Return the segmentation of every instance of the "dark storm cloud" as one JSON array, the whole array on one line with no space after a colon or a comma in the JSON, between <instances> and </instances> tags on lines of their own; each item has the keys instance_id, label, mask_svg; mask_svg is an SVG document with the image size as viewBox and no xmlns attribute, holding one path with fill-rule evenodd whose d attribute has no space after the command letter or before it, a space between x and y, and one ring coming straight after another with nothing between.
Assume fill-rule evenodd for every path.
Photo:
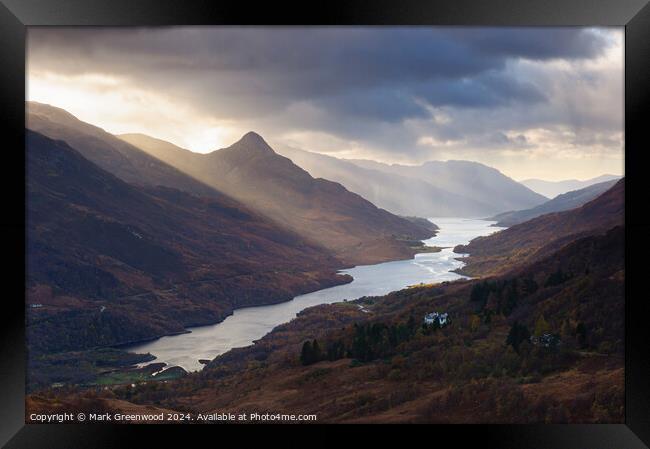
<instances>
[{"instance_id":1,"label":"dark storm cloud","mask_svg":"<svg viewBox=\"0 0 650 449\"><path fill-rule=\"evenodd\" d=\"M601 52L606 45L607 37L593 30L577 28L523 28L432 28L420 27L398 28L348 28L328 27L322 28L196 27L127 29L113 28L30 28L29 38L34 50L49 48L90 59L98 62L103 59L129 66L139 56L145 56L137 64L167 68L238 70L289 70L328 67L335 68L343 64L359 67L363 74L370 71L379 77L403 76L408 73L421 77L436 75L455 77L482 71L487 66L499 66L503 58L520 57L542 60L556 58L591 58ZM349 74L354 75L354 68Z\"/></svg>"},{"instance_id":2,"label":"dark storm cloud","mask_svg":"<svg viewBox=\"0 0 650 449\"><path fill-rule=\"evenodd\" d=\"M339 117L354 117L366 120L379 120L394 123L402 121L406 117L416 117L423 118L427 117L428 113L422 104L415 102L412 92L383 88L374 89L356 89L334 95L324 96L319 99L318 106Z\"/></svg>"},{"instance_id":3,"label":"dark storm cloud","mask_svg":"<svg viewBox=\"0 0 650 449\"><path fill-rule=\"evenodd\" d=\"M545 95L538 87L530 83L518 80L506 74L492 72L474 78L457 80L446 80L442 82L427 83L415 88L415 92L422 98L427 100L429 104L437 106L482 107L492 107L505 105L513 103L535 103L545 100Z\"/></svg>"},{"instance_id":4,"label":"dark storm cloud","mask_svg":"<svg viewBox=\"0 0 650 449\"><path fill-rule=\"evenodd\" d=\"M36 65L44 64L61 72L98 71L145 77L152 83L163 81L169 85L177 85L185 79L204 95L210 96L210 88L244 97L260 93L265 96L276 96L286 101L340 94L352 89L367 88L371 96L378 87L399 85L408 91L410 83L421 84L445 79L450 88L464 89L462 80L502 68L509 58L588 58L605 48L604 38L588 30L574 29L493 29L473 30L449 28L400 28L387 30L367 28L270 29L266 28L213 28L193 27L156 29L32 29L29 34L30 56ZM531 93L518 88L502 94L513 97ZM497 75L492 74L492 84L498 83Z\"/></svg>"},{"instance_id":5,"label":"dark storm cloud","mask_svg":"<svg viewBox=\"0 0 650 449\"><path fill-rule=\"evenodd\" d=\"M489 56L506 57L516 56L530 59L541 60L556 58L591 58L596 56L603 50L606 39L603 35L596 35L593 30L573 28L554 29L544 28L477 28L475 29L461 29L457 32L450 33L458 40L465 42L471 47L479 49L481 53Z\"/></svg>"},{"instance_id":6,"label":"dark storm cloud","mask_svg":"<svg viewBox=\"0 0 650 449\"><path fill-rule=\"evenodd\" d=\"M420 27L398 28L258 28L173 27L152 29L89 29L31 28L28 34L29 67L70 75L95 72L125 77L133 84L168 94L216 118L263 122L270 127L328 132L352 139L377 142L377 136L385 136L385 124L398 124L410 120L424 120L431 115L430 108L452 108L452 116L461 117L463 111L525 107L550 103L551 80L531 81L511 67L515 61L589 60L602 54L610 44L607 34L597 30L573 28L440 28ZM456 138L484 132L472 129L473 123L450 124L433 131ZM408 129L393 130L395 135L408 138L401 151L408 151L420 137ZM530 115L544 121L543 113ZM511 113L515 122L521 112ZM500 113L508 121L508 113Z\"/></svg>"}]
</instances>

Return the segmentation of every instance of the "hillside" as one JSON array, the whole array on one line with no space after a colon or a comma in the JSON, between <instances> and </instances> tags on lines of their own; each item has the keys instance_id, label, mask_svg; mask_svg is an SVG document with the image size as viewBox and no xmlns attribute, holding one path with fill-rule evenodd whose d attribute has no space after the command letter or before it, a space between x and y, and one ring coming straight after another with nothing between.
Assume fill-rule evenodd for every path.
<instances>
[{"instance_id":1,"label":"hillside","mask_svg":"<svg viewBox=\"0 0 650 449\"><path fill-rule=\"evenodd\" d=\"M230 147L214 151L208 154L196 154L164 142L141 136L121 136L126 139L138 144L142 149L217 189L236 198L303 236L333 251L338 258L351 265L376 263L389 260L411 258L416 251L409 242L431 237L432 231L381 209L337 183L314 177L287 158L279 155L257 133L249 132Z\"/></svg>"},{"instance_id":2,"label":"hillside","mask_svg":"<svg viewBox=\"0 0 650 449\"><path fill-rule=\"evenodd\" d=\"M560 195L536 207L527 210L506 212L489 218L490 221L498 221L494 226L509 227L524 222L544 214L555 212L559 212L576 208L594 199L612 187L617 181L611 180L589 186L582 189L571 191Z\"/></svg>"},{"instance_id":3,"label":"hillside","mask_svg":"<svg viewBox=\"0 0 650 449\"><path fill-rule=\"evenodd\" d=\"M461 269L462 273L472 276L482 276L503 273L515 267L538 260L560 248L564 245L582 236L601 233L615 226L624 224L624 179L622 179L600 196L578 208L567 211L546 214L486 237L480 237L473 240L467 245L459 245L453 250L458 253L467 253L471 255L463 260L468 264Z\"/></svg>"},{"instance_id":4,"label":"hillside","mask_svg":"<svg viewBox=\"0 0 650 449\"><path fill-rule=\"evenodd\" d=\"M349 160L358 166L425 182L432 186L465 198L469 198L475 203L486 205L471 216L476 217L483 217L513 210L527 209L539 205L549 199L533 191L503 174L495 169L476 162L451 160L447 161L430 161L418 166L410 166L395 164L389 165L373 161L359 160ZM491 212L484 213L485 209Z\"/></svg>"},{"instance_id":5,"label":"hillside","mask_svg":"<svg viewBox=\"0 0 650 449\"><path fill-rule=\"evenodd\" d=\"M601 235L580 238L546 258L498 278L458 282L403 290L381 297L362 298L358 301L313 307L300 313L295 320L278 327L252 346L231 351L215 359L205 370L165 384L151 383L113 389L100 400L81 392L67 396L54 394L60 402L87 400L117 411L130 403L198 413L233 412L316 413L319 422L370 423L615 423L624 421L624 228L619 226ZM422 326L422 317L433 310L449 313L450 324L440 328ZM542 335L550 335L553 343L546 345L535 339ZM38 394L29 400L42 401ZM313 350L315 340L320 350Z\"/></svg>"},{"instance_id":6,"label":"hillside","mask_svg":"<svg viewBox=\"0 0 650 449\"><path fill-rule=\"evenodd\" d=\"M188 326L218 322L238 307L284 301L300 294L351 280L334 273L342 265L325 250L284 229L231 199L199 197L168 187L137 187L126 183L92 163L64 142L54 140L27 130L27 267L28 341L31 352L49 352L89 348L145 339L182 331Z\"/></svg>"},{"instance_id":7,"label":"hillside","mask_svg":"<svg viewBox=\"0 0 650 449\"><path fill-rule=\"evenodd\" d=\"M575 179L559 181L549 181L538 179L527 179L519 182L532 190L549 198L554 198L558 195L572 191L582 189L592 185L614 180L619 180L621 176L606 174L597 177L585 180L579 180Z\"/></svg>"},{"instance_id":8,"label":"hillside","mask_svg":"<svg viewBox=\"0 0 650 449\"><path fill-rule=\"evenodd\" d=\"M55 140L63 140L78 151L82 156L108 172L131 184L150 186L165 186L204 196L223 198L222 194L164 162L129 144L98 127L81 121L65 110L50 105L34 102L26 102L27 116L27 128Z\"/></svg>"}]
</instances>

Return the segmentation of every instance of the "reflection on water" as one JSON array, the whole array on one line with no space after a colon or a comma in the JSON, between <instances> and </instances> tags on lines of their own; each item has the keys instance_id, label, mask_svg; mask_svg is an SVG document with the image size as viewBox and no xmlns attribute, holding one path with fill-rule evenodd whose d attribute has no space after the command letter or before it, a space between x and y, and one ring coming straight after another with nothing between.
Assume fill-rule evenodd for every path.
<instances>
[{"instance_id":1,"label":"reflection on water","mask_svg":"<svg viewBox=\"0 0 650 449\"><path fill-rule=\"evenodd\" d=\"M494 222L473 219L451 218L437 218L431 220L441 228L438 235L424 242L431 246L449 247L437 253L427 253L417 254L414 259L390 262L373 265L359 266L341 272L353 275L353 282L298 296L290 301L279 304L239 309L221 323L213 325L192 328L190 333L164 337L157 340L127 347L130 352L151 353L157 357L156 361L179 366L189 371L201 370L199 359L211 359L233 348L248 346L265 335L278 325L289 321L305 308L316 305L354 299L364 296L381 295L415 284L449 281L464 277L450 271L463 266L462 262L455 259L461 256L452 252L454 246L467 243L477 236L488 235L503 228L490 227Z\"/></svg>"}]
</instances>

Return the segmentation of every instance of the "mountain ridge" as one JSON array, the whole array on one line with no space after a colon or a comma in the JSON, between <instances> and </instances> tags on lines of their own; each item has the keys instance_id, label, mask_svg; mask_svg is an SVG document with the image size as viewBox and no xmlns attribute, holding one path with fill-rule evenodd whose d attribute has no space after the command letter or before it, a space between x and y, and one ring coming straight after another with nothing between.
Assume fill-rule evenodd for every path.
<instances>
[{"instance_id":1,"label":"mountain ridge","mask_svg":"<svg viewBox=\"0 0 650 449\"><path fill-rule=\"evenodd\" d=\"M282 154L291 159L298 165L304 168L314 176L337 181L353 192L357 193L377 205L396 214L432 217L465 216L480 216L481 212L491 210L490 206L474 199L462 196L434 186L420 179L389 173L371 168L360 167L344 159L340 159L329 156L288 147L284 147L277 150Z\"/></svg>"},{"instance_id":2,"label":"mountain ridge","mask_svg":"<svg viewBox=\"0 0 650 449\"><path fill-rule=\"evenodd\" d=\"M427 238L433 235L431 230L399 217L377 207L356 193L349 191L341 184L320 178L314 178L303 168L273 150L262 137L255 133L247 133L244 137L227 147L204 154L192 153L158 139L132 135L122 136L146 151L167 161L211 186L248 204L285 226L326 247L332 248L338 257L350 264L365 264L412 257L416 250L404 242Z\"/></svg>"},{"instance_id":3,"label":"mountain ridge","mask_svg":"<svg viewBox=\"0 0 650 449\"><path fill-rule=\"evenodd\" d=\"M564 193L534 208L518 211L506 212L487 219L498 222L493 226L509 227L523 222L544 214L554 212L559 212L572 209L583 205L603 193L615 184L616 180L612 180L594 184L584 188Z\"/></svg>"},{"instance_id":4,"label":"mountain ridge","mask_svg":"<svg viewBox=\"0 0 650 449\"><path fill-rule=\"evenodd\" d=\"M550 181L534 178L526 179L519 182L523 184L535 191L551 199L561 194L580 189L585 188L591 185L603 182L620 179L622 176L618 175L604 174L593 178L585 180L572 179L559 181Z\"/></svg>"},{"instance_id":5,"label":"mountain ridge","mask_svg":"<svg viewBox=\"0 0 650 449\"><path fill-rule=\"evenodd\" d=\"M53 139L64 141L81 153L85 158L127 182L138 185L162 185L175 188L199 195L223 198L224 194L157 158L153 157L140 149L118 138L99 127L82 121L64 109L46 104L29 101L26 105L26 127Z\"/></svg>"},{"instance_id":6,"label":"mountain ridge","mask_svg":"<svg viewBox=\"0 0 650 449\"><path fill-rule=\"evenodd\" d=\"M492 215L510 210L530 208L539 205L548 199L505 175L497 169L478 162L457 160L443 161L428 161L419 165L406 165L394 164L390 165L368 160L350 159L349 161L359 166L419 179L437 187L491 206L492 213L475 215L474 217Z\"/></svg>"}]
</instances>

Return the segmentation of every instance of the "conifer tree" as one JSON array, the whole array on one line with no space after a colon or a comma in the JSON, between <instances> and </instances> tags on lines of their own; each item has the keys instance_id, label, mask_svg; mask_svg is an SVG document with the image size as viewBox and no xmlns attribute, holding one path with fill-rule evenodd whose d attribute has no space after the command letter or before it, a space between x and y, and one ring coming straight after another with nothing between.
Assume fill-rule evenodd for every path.
<instances>
[{"instance_id":1,"label":"conifer tree","mask_svg":"<svg viewBox=\"0 0 650 449\"><path fill-rule=\"evenodd\" d=\"M513 349L519 354L519 348L522 343L530 338L530 334L528 329L525 325L518 323L520 322L515 321L512 326L506 341L507 344L512 345Z\"/></svg>"},{"instance_id":2,"label":"conifer tree","mask_svg":"<svg viewBox=\"0 0 650 449\"><path fill-rule=\"evenodd\" d=\"M319 345L316 339L314 339L312 345L312 363L315 363L321 360L321 350Z\"/></svg>"},{"instance_id":3,"label":"conifer tree","mask_svg":"<svg viewBox=\"0 0 650 449\"><path fill-rule=\"evenodd\" d=\"M587 345L587 330L585 325L583 322L579 322L576 327L576 336L578 343L581 348L585 348Z\"/></svg>"},{"instance_id":4,"label":"conifer tree","mask_svg":"<svg viewBox=\"0 0 650 449\"><path fill-rule=\"evenodd\" d=\"M310 341L306 341L303 345L300 358L302 364L304 365L308 365L312 363L313 357L313 353L312 344Z\"/></svg>"}]
</instances>

